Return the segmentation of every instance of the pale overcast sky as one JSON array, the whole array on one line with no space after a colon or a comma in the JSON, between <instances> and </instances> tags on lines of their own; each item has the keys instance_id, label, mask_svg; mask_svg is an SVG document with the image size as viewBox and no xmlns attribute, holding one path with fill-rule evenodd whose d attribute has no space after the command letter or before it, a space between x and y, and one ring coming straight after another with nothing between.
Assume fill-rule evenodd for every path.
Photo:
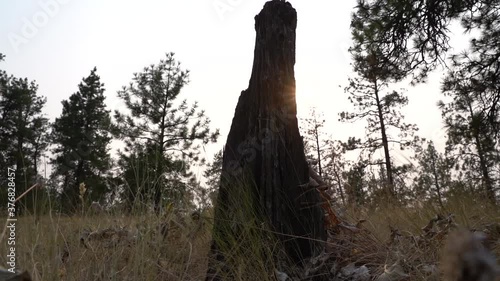
<instances>
[{"instance_id":1,"label":"pale overcast sky","mask_svg":"<svg viewBox=\"0 0 500 281\"><path fill-rule=\"evenodd\" d=\"M46 113L51 120L61 114L61 101L77 91L77 85L95 65L106 89L107 104L112 111L122 106L116 96L116 92L131 81L134 72L140 72L146 66L157 63L164 58L166 52L176 52L176 57L191 74L190 84L183 89L182 96L190 101L197 101L211 119L213 127L220 128L222 135L218 144L207 148L207 156L220 149L225 142L240 92L247 88L252 66L255 35L254 17L263 7L265 0L144 0L140 1L54 0L2 0L0 4L0 52L7 56L0 66L10 74L35 80L39 85L39 94L47 97ZM348 136L362 134L365 123L361 122L356 126L337 122L339 112L352 109L343 90L351 73L350 59L347 49L350 43L350 16L356 0L340 1L322 0L290 1L298 15L296 62L295 68L299 114L306 117L310 107L316 107L325 114L328 132L336 139L346 140ZM440 73L431 76L428 84L412 88L407 86L410 102L405 111L408 122L416 123L420 128L419 135L442 143L443 135L441 117L435 103L442 98L439 89ZM468 46L464 40L454 40L453 45L458 52Z\"/></svg>"}]
</instances>

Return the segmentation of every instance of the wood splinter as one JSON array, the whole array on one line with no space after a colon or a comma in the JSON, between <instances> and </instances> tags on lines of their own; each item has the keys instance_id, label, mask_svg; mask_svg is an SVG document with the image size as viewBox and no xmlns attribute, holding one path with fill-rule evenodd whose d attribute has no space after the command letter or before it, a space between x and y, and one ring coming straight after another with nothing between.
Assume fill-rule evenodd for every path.
<instances>
[{"instance_id":1,"label":"wood splinter","mask_svg":"<svg viewBox=\"0 0 500 281\"><path fill-rule=\"evenodd\" d=\"M325 212L325 224L326 228L330 230L338 226L342 226L343 224L335 213L330 203L332 199L326 192L332 185L327 184L316 172L312 167L310 162L308 166L309 168L309 182L305 184L300 185L301 188L308 188L315 189L318 191L321 198L321 202L320 204L322 208Z\"/></svg>"}]
</instances>

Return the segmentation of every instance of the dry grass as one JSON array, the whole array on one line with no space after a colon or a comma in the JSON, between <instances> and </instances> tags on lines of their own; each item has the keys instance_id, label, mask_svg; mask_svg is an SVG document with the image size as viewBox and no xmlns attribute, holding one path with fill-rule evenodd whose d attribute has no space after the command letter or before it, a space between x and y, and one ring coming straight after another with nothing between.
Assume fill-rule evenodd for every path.
<instances>
[{"instance_id":1,"label":"dry grass","mask_svg":"<svg viewBox=\"0 0 500 281\"><path fill-rule=\"evenodd\" d=\"M136 216L102 215L98 216L42 216L37 223L32 216L19 218L17 222L16 236L18 268L27 269L34 280L202 280L206 272L207 256L210 239L210 224L205 219L193 220L189 217L170 215L159 219L154 215ZM0 247L0 252L6 253L6 245L3 240ZM0 258L2 264L7 263L3 254Z\"/></svg>"},{"instance_id":2,"label":"dry grass","mask_svg":"<svg viewBox=\"0 0 500 281\"><path fill-rule=\"evenodd\" d=\"M338 244L342 245L346 248L341 255L337 255L337 260L341 260L341 266L353 262L357 265L367 265L373 275L377 276L390 270L391 265L397 264L408 277L399 280L443 280L439 270L442 261L451 258L443 254L443 248L449 233L457 229L463 228L486 233L487 238L484 244L497 256L497 263L500 256L500 208L465 196L449 200L442 209L435 205L429 204L414 208L380 204L375 208L350 208L347 213L348 220L355 223L360 220L367 220L362 225L363 232L356 234L343 232L332 239L332 250L339 252Z\"/></svg>"},{"instance_id":3,"label":"dry grass","mask_svg":"<svg viewBox=\"0 0 500 281\"><path fill-rule=\"evenodd\" d=\"M19 217L17 224L17 267L28 270L34 280L204 280L207 267L207 256L210 246L212 222L210 213L202 214L200 219L194 219L190 216L176 215L172 212L160 218L153 215L131 216L114 215L74 216L44 215L37 220L34 216ZM500 208L476 202L467 197L453 199L443 209L430 205L416 208L392 207L388 205L376 208L351 208L346 212L345 219L354 224L361 219L365 220L360 233L354 233L344 230L332 235L327 247L338 269L353 262L356 266L367 265L373 278L379 275L396 262L409 277L400 280L441 280L436 270L442 257L441 251L449 229L457 225L486 232L490 237L486 242L496 255L500 257ZM243 255L233 259L252 261L246 265L255 267L254 278L261 280L274 280L274 273L265 271L269 269L268 265L259 263L259 257L251 256L263 254L250 250L253 243L260 243L256 241L240 241L246 250L234 251ZM438 214L442 214L444 218L453 213L453 222L437 224L430 232L422 229ZM0 242L0 253L6 253L6 240ZM1 265L7 263L3 254L0 258Z\"/></svg>"}]
</instances>

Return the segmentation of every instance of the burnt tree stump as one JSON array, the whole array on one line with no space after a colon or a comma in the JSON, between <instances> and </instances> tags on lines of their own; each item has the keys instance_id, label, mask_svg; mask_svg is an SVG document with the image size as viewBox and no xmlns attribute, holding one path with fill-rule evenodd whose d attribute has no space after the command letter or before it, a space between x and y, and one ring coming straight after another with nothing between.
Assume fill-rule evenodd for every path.
<instances>
[{"instance_id":1,"label":"burnt tree stump","mask_svg":"<svg viewBox=\"0 0 500 281\"><path fill-rule=\"evenodd\" d=\"M237 224L243 223L234 215L244 208L251 208L250 213L268 225L280 241L284 251L293 263L299 264L306 258L310 257L322 249L322 243L326 238L323 212L320 206L320 199L315 189L305 187L309 181L308 167L305 157L303 143L298 127L295 91L295 79L294 74L297 13L290 3L278 0L274 0L266 3L263 9L255 18L256 40L253 67L248 89L241 92L225 147L224 151L221 184L215 210L213 237L207 280L221 280L214 264L216 260L223 264L225 259L221 244L226 242L225 235L233 235L238 238L240 229Z\"/></svg>"}]
</instances>

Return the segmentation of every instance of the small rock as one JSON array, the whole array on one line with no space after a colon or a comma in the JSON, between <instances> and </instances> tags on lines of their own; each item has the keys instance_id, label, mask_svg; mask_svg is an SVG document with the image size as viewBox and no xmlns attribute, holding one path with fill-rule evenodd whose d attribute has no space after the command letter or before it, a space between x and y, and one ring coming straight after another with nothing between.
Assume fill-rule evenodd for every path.
<instances>
[{"instance_id":1,"label":"small rock","mask_svg":"<svg viewBox=\"0 0 500 281\"><path fill-rule=\"evenodd\" d=\"M286 273L282 272L279 271L275 269L275 274L278 281L286 281L290 280L289 276Z\"/></svg>"},{"instance_id":2,"label":"small rock","mask_svg":"<svg viewBox=\"0 0 500 281\"><path fill-rule=\"evenodd\" d=\"M336 280L342 280L363 281L369 281L371 277L369 270L365 265L358 267L356 267L354 263L352 263L340 269L340 273L336 278Z\"/></svg>"}]
</instances>

